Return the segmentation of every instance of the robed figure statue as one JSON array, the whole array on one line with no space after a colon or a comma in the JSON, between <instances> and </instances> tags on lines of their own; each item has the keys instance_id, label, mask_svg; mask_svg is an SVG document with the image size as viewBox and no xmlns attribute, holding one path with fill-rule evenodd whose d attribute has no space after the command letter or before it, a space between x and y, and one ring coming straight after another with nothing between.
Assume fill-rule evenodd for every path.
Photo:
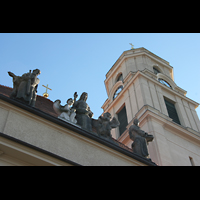
<instances>
[{"instance_id":1,"label":"robed figure statue","mask_svg":"<svg viewBox=\"0 0 200 200\"><path fill-rule=\"evenodd\" d=\"M129 133L130 139L134 141L132 144L132 146L133 152L139 155L144 157L148 157L149 153L148 152L147 146L147 142L151 142L154 138L153 135L150 135L144 131L140 129L139 124L139 120L135 118L134 123L129 129Z\"/></svg>"},{"instance_id":2,"label":"robed figure statue","mask_svg":"<svg viewBox=\"0 0 200 200\"><path fill-rule=\"evenodd\" d=\"M90 108L86 102L88 97L88 94L85 92L82 93L79 100L77 102L76 99L78 96L76 91L74 94L74 103L72 109L75 109L76 111L76 116L77 124L81 126L83 128L89 130L87 131L92 131L92 121L93 113L90 109Z\"/></svg>"},{"instance_id":3,"label":"robed figure statue","mask_svg":"<svg viewBox=\"0 0 200 200\"><path fill-rule=\"evenodd\" d=\"M39 69L36 69L32 71L34 72L29 71L29 73L25 73L21 76L17 76L13 73L9 71L8 73L13 79L13 90L11 93L10 97L22 101L22 102L34 107L35 105L37 94L37 88L40 81L37 77L41 72Z\"/></svg>"}]
</instances>

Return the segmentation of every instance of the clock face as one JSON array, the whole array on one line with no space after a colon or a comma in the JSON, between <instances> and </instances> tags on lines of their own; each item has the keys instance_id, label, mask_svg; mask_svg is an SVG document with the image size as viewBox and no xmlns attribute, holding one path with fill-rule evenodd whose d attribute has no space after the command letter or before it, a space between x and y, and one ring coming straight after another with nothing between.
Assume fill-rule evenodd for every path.
<instances>
[{"instance_id":1,"label":"clock face","mask_svg":"<svg viewBox=\"0 0 200 200\"><path fill-rule=\"evenodd\" d=\"M122 90L123 88L123 86L120 86L115 92L113 97L113 101L115 99Z\"/></svg>"},{"instance_id":2,"label":"clock face","mask_svg":"<svg viewBox=\"0 0 200 200\"><path fill-rule=\"evenodd\" d=\"M162 79L158 79L158 81L164 85L168 86L167 87L171 88L171 85L164 80Z\"/></svg>"}]
</instances>

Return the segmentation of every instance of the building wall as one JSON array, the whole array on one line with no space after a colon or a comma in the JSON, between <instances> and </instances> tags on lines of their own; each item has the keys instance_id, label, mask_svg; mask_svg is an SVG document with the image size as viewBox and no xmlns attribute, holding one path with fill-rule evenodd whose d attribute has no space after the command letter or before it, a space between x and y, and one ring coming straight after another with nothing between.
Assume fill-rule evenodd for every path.
<instances>
[{"instance_id":1,"label":"building wall","mask_svg":"<svg viewBox=\"0 0 200 200\"><path fill-rule=\"evenodd\" d=\"M0 141L0 166L72 166L72 163L66 162L41 152L41 151L36 150L25 145L23 145L17 142L7 138L5 138L5 134L3 137L1 132Z\"/></svg>"},{"instance_id":2,"label":"building wall","mask_svg":"<svg viewBox=\"0 0 200 200\"><path fill-rule=\"evenodd\" d=\"M122 73L124 78L130 73L128 72L137 72L138 70L143 71L141 70L147 69L152 72L153 72L153 68L154 66L160 70L162 74L163 74L169 77L173 80L173 69L169 64L168 62L164 61L161 59L156 58L151 55L148 54L144 48L140 48L140 49L132 51L127 51L125 52L121 55L122 59L113 66L110 71L106 78L105 83L108 89L107 88L108 97L112 88L116 82L116 78L118 74Z\"/></svg>"},{"instance_id":3,"label":"building wall","mask_svg":"<svg viewBox=\"0 0 200 200\"><path fill-rule=\"evenodd\" d=\"M110 106L105 110L115 115L124 104L126 106L128 122L129 122L134 118L136 113L145 105L148 105L155 108L164 115L168 116L167 108L164 101L164 97L166 97L174 102L182 126L188 127L198 132L200 131L200 124L199 119L195 110L195 107L197 104L185 96L181 95L169 88L168 88L157 81L150 78L140 73L136 78L132 80L131 84L127 85L114 101L112 102L112 106Z\"/></svg>"},{"instance_id":4,"label":"building wall","mask_svg":"<svg viewBox=\"0 0 200 200\"><path fill-rule=\"evenodd\" d=\"M140 127L147 132L154 135L154 141L148 145L150 156L153 161L160 165L191 165L189 157L193 159L195 165L200 165L200 122L195 109L199 104L186 97L186 91L178 87L173 80L173 69L168 62L162 60L155 56L148 54L149 55L144 54L140 55L134 54L133 55L130 50L129 56L127 52L123 53L121 60L116 62L116 63L109 72L105 81L105 86L108 82L108 99L102 107L105 112L110 112L113 116L117 117L116 113L124 104L126 107L128 123L127 130L119 138L119 129L112 129L112 134L114 138L118 138L119 141L130 147L131 147L132 142L129 137L128 129L133 123L134 118L137 117L141 122ZM168 99L175 103L175 105L181 125L174 123L169 117L164 98ZM113 102L112 98L113 92L120 84L124 87L120 94L116 98ZM162 78L168 81L172 87L172 88L167 87L159 82L157 78ZM122 73L124 79L123 83L116 83L116 76L121 73ZM154 65L162 74L155 75L153 69ZM144 50L138 49L139 52Z\"/></svg>"},{"instance_id":5,"label":"building wall","mask_svg":"<svg viewBox=\"0 0 200 200\"><path fill-rule=\"evenodd\" d=\"M161 84L157 83L156 84L151 80L143 76L138 76L129 87L125 88L124 92L116 98L116 103L111 106L112 114L116 116L115 114L122 105L126 106L128 122L130 125L133 123L133 119L142 108L145 105L151 106L154 112L161 116L159 118L168 118L168 114L164 100L164 96L170 99L175 102L176 109L182 126L176 125L182 127L182 129L188 128L187 134L194 134L198 135L196 142L192 142L187 139L177 139L177 143L173 142L178 136L176 136L176 132L172 129L167 130L162 128L166 124L158 124L155 120L151 122L154 127L153 131L148 128L151 125L141 126L141 128L150 134L153 134L155 138L154 142L149 144L149 148L150 156L153 161L159 165L190 165L189 156L193 158L195 165L200 165L199 159L200 151L200 130L199 128L200 122L195 110L195 104L184 96L178 95L172 90ZM119 130L117 129L112 130L113 137L118 138L119 136ZM131 147L132 142L130 139L124 144ZM125 137L130 138L127 133ZM178 158L179 154L183 156ZM119 141L123 143L120 139Z\"/></svg>"},{"instance_id":6,"label":"building wall","mask_svg":"<svg viewBox=\"0 0 200 200\"><path fill-rule=\"evenodd\" d=\"M4 101L0 99L0 132L4 134L12 137L54 154L62 157L81 165L125 165L146 165L138 161L114 149L107 146L75 132L34 114ZM1 137L0 139L0 151L7 152L12 151L12 156L10 156L10 159L6 159L6 154L3 155L4 159L0 155L0 165L20 165L20 163L23 165L39 165L39 161L34 164L34 162L31 163L25 158L20 161L21 156L17 156L16 149L10 147L10 151L1 149L2 148L8 148L9 144L4 144ZM42 166L42 160L48 159L45 157L40 161ZM21 150L22 146L18 148L19 153ZM18 161L14 162L14 158L15 160L19 159ZM24 152L25 156L28 154ZM53 162L50 164L55 165ZM64 165L61 162L60 165ZM33 155L34 158L34 152Z\"/></svg>"},{"instance_id":7,"label":"building wall","mask_svg":"<svg viewBox=\"0 0 200 200\"><path fill-rule=\"evenodd\" d=\"M189 157L193 159L195 165L200 165L200 133L195 134L188 131L182 127L165 119L159 119L159 116L155 116L155 115L151 113L147 116L145 121L145 116L143 116L143 120L141 124L141 128L150 134L153 134L155 139L149 145L149 150L150 156L154 162L155 162L159 165L166 165L183 166L185 165L190 167L191 163Z\"/></svg>"}]
</instances>

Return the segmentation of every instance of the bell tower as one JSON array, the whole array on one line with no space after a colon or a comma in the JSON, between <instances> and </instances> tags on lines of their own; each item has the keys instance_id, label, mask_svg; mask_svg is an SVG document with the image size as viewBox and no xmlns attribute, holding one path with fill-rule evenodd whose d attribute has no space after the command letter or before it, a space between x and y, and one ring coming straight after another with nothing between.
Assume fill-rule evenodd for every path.
<instances>
[{"instance_id":1,"label":"bell tower","mask_svg":"<svg viewBox=\"0 0 200 200\"><path fill-rule=\"evenodd\" d=\"M104 81L108 97L102 107L105 112L109 112L119 120L120 124L119 128L113 129L111 133L114 138L131 148L132 141L129 137L128 129L132 125L135 118L139 118L141 129L153 135L155 139L148 146L150 156L153 161L159 165L191 165L191 160L193 165L200 165L200 122L195 110L199 105L198 103L186 97L186 91L178 86L174 81L173 67L166 61L143 47L124 51L107 73L105 81Z\"/></svg>"}]
</instances>

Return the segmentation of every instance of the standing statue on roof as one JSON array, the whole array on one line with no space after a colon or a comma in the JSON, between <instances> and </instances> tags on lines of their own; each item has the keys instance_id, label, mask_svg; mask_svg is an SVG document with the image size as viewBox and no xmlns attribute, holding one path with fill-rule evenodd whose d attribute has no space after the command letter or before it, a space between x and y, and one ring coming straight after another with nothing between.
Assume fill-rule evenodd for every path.
<instances>
[{"instance_id":1,"label":"standing statue on roof","mask_svg":"<svg viewBox=\"0 0 200 200\"><path fill-rule=\"evenodd\" d=\"M37 88L40 81L37 77L41 72L39 69L36 69L31 72L31 70L30 69L29 73L25 73L21 76L17 76L13 73L9 71L8 73L13 79L13 90L11 93L10 97L16 99L20 100L22 102L34 107L35 105L37 94Z\"/></svg>"},{"instance_id":2,"label":"standing statue on roof","mask_svg":"<svg viewBox=\"0 0 200 200\"><path fill-rule=\"evenodd\" d=\"M77 102L76 100L78 96L76 91L74 94L74 103L72 108L75 109L76 109L76 116L77 124L81 126L83 128L89 131L92 131L92 121L93 113L90 109L90 108L86 102L88 97L88 94L85 92L82 93L79 100Z\"/></svg>"}]
</instances>

